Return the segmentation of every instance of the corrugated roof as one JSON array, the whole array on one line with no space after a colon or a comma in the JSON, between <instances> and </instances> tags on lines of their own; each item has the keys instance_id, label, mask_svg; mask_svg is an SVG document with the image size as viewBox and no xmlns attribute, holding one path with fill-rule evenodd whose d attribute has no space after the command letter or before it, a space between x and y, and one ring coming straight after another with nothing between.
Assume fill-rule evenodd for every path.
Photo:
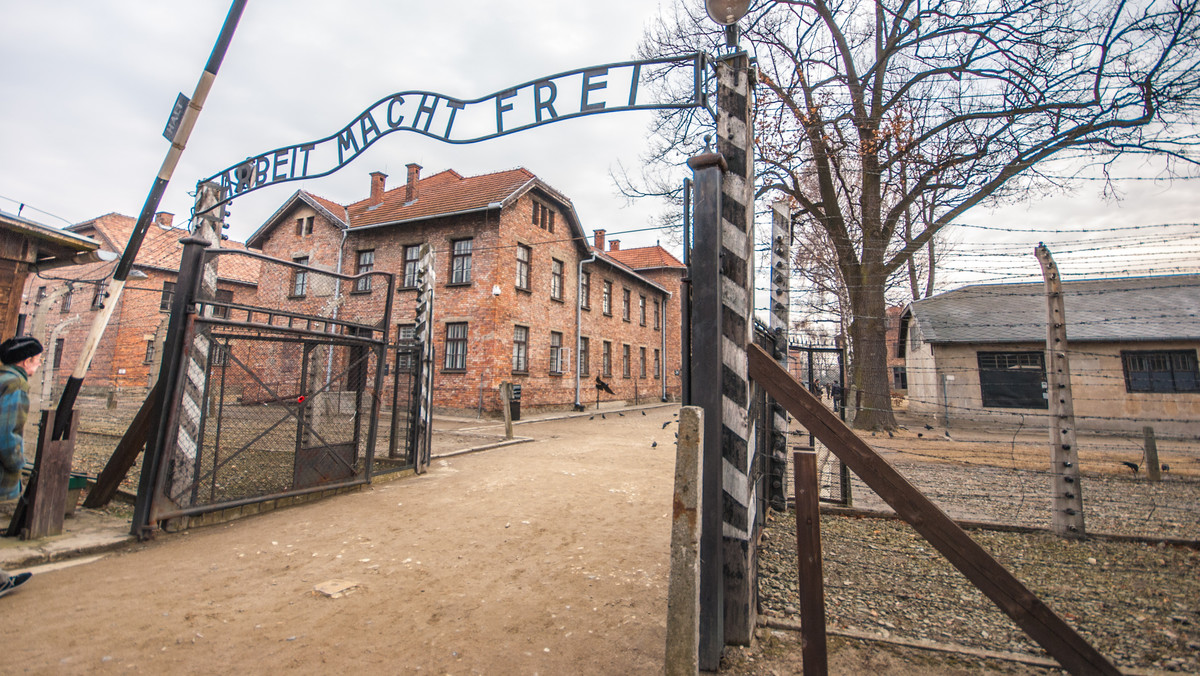
<instances>
[{"instance_id":1,"label":"corrugated roof","mask_svg":"<svg viewBox=\"0 0 1200 676\"><path fill-rule=\"evenodd\" d=\"M640 270L662 268L686 268L686 266L661 246L655 246L626 249L606 252L608 255L635 270Z\"/></svg>"},{"instance_id":2,"label":"corrugated roof","mask_svg":"<svg viewBox=\"0 0 1200 676\"><path fill-rule=\"evenodd\" d=\"M1200 275L1172 275L1167 276L1068 281L1063 283L1064 302L1068 341L1128 341L1200 339ZM1046 339L1047 308L1044 283L968 286L913 303L908 307L925 341L931 343L991 343L1040 342Z\"/></svg>"},{"instance_id":3,"label":"corrugated roof","mask_svg":"<svg viewBox=\"0 0 1200 676\"><path fill-rule=\"evenodd\" d=\"M407 221L487 208L491 204L504 201L537 177L523 167L510 170L470 177L464 177L450 169L417 181L417 200L406 202L406 183L385 192L379 205L371 205L369 198L350 204L347 208L352 228Z\"/></svg>"}]
</instances>

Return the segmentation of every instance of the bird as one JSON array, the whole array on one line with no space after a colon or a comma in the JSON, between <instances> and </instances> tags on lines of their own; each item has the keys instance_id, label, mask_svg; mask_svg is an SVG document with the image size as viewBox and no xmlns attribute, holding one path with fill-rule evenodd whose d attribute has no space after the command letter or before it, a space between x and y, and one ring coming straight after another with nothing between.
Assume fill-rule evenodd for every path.
<instances>
[{"instance_id":1,"label":"bird","mask_svg":"<svg viewBox=\"0 0 1200 676\"><path fill-rule=\"evenodd\" d=\"M917 435L919 438L923 438L923 433L917 433Z\"/></svg>"},{"instance_id":2,"label":"bird","mask_svg":"<svg viewBox=\"0 0 1200 676\"><path fill-rule=\"evenodd\" d=\"M671 424L672 421L666 421L668 422L664 422L662 426L662 429L664 429Z\"/></svg>"},{"instance_id":3,"label":"bird","mask_svg":"<svg viewBox=\"0 0 1200 676\"><path fill-rule=\"evenodd\" d=\"M601 414L602 419L605 419L606 421L606 417L605 414Z\"/></svg>"},{"instance_id":4,"label":"bird","mask_svg":"<svg viewBox=\"0 0 1200 676\"><path fill-rule=\"evenodd\" d=\"M653 448L657 447L657 443L658 442L654 441L651 446Z\"/></svg>"},{"instance_id":5,"label":"bird","mask_svg":"<svg viewBox=\"0 0 1200 676\"><path fill-rule=\"evenodd\" d=\"M947 429L945 432L944 430L944 434L946 438L950 438L950 435Z\"/></svg>"},{"instance_id":6,"label":"bird","mask_svg":"<svg viewBox=\"0 0 1200 676\"><path fill-rule=\"evenodd\" d=\"M889 438L894 438L894 436L895 436L893 432L889 430L888 433Z\"/></svg>"},{"instance_id":7,"label":"bird","mask_svg":"<svg viewBox=\"0 0 1200 676\"><path fill-rule=\"evenodd\" d=\"M925 424L924 427L927 430L933 430L934 428L934 427L928 424Z\"/></svg>"},{"instance_id":8,"label":"bird","mask_svg":"<svg viewBox=\"0 0 1200 676\"><path fill-rule=\"evenodd\" d=\"M624 417L624 414L620 412L618 412L618 414L620 417Z\"/></svg>"},{"instance_id":9,"label":"bird","mask_svg":"<svg viewBox=\"0 0 1200 676\"><path fill-rule=\"evenodd\" d=\"M642 412L641 410L641 415L646 416L646 412L643 410Z\"/></svg>"},{"instance_id":10,"label":"bird","mask_svg":"<svg viewBox=\"0 0 1200 676\"><path fill-rule=\"evenodd\" d=\"M589 417L589 420L594 420L595 416L596 415L593 415Z\"/></svg>"},{"instance_id":11,"label":"bird","mask_svg":"<svg viewBox=\"0 0 1200 676\"><path fill-rule=\"evenodd\" d=\"M1139 464L1127 461L1121 461L1123 465L1124 465L1131 469L1132 472L1136 474L1139 470Z\"/></svg>"},{"instance_id":12,"label":"bird","mask_svg":"<svg viewBox=\"0 0 1200 676\"><path fill-rule=\"evenodd\" d=\"M1164 471L1170 471L1170 467L1169 464L1163 463L1161 466L1161 470Z\"/></svg>"}]
</instances>

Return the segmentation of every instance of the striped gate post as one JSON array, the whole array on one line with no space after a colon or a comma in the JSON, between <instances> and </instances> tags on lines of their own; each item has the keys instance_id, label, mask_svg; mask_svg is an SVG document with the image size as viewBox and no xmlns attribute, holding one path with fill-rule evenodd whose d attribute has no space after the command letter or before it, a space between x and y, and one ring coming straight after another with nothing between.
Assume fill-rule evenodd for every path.
<instances>
[{"instance_id":1,"label":"striped gate post","mask_svg":"<svg viewBox=\"0 0 1200 676\"><path fill-rule=\"evenodd\" d=\"M434 250L429 244L422 244L419 249L418 274L417 285L418 289L415 314L414 336L421 341L418 359L417 415L412 428L412 448L415 453L415 471L422 474L429 466L431 451L432 404L433 372L433 323L434 289L436 279Z\"/></svg>"},{"instance_id":2,"label":"striped gate post","mask_svg":"<svg viewBox=\"0 0 1200 676\"><path fill-rule=\"evenodd\" d=\"M789 205L782 200L772 204L772 225L770 283L771 296L769 319L769 327L775 339L775 352L772 356L787 369L790 319L790 295L792 226ZM774 510L782 511L786 508L787 448L786 444L788 428L787 413L783 406L768 397L770 422L768 477L768 500Z\"/></svg>"},{"instance_id":3,"label":"striped gate post","mask_svg":"<svg viewBox=\"0 0 1200 676\"><path fill-rule=\"evenodd\" d=\"M720 433L722 447L723 539L722 567L725 580L724 643L748 646L753 637L757 612L756 558L752 544L757 496L751 477L755 443L750 407L747 347L752 342L754 298L754 208L753 125L751 113L753 74L747 53L741 52L718 59L715 63L717 79L717 149L728 165L721 186L720 250L721 357L722 425Z\"/></svg>"},{"instance_id":4,"label":"striped gate post","mask_svg":"<svg viewBox=\"0 0 1200 676\"><path fill-rule=\"evenodd\" d=\"M203 418L206 413L206 384L211 339L207 330L193 330L191 343L186 347L182 366L183 382L178 411L178 424L173 453L174 461L170 464L171 474L168 496L182 506L191 505L203 428ZM219 248L222 234L224 208L212 208L221 200L222 190L216 183L209 182L199 186L192 225L192 236L210 242L208 248ZM217 281L217 259L213 258L204 264L197 299L212 299L216 297ZM185 283L177 278L177 284Z\"/></svg>"}]
</instances>

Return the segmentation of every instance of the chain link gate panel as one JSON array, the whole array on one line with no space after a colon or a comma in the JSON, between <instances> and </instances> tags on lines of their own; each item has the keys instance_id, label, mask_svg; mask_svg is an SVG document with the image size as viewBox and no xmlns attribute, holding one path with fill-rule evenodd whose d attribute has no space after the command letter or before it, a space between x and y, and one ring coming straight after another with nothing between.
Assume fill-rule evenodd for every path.
<instances>
[{"instance_id":1,"label":"chain link gate panel","mask_svg":"<svg viewBox=\"0 0 1200 676\"><path fill-rule=\"evenodd\" d=\"M394 279L390 273L374 272L354 276L342 275L248 251L215 249L204 252L204 263L244 276L258 279L256 289L220 289L208 295L182 273L175 293L187 294L179 312L172 315L172 330L179 332L177 354L167 355L177 370L161 430L150 522L367 482L373 474L379 418L387 410L386 457L381 470L393 471L407 465L412 375L400 362L411 346L388 346ZM385 362L394 355L389 369L396 377L385 378Z\"/></svg>"}]
</instances>

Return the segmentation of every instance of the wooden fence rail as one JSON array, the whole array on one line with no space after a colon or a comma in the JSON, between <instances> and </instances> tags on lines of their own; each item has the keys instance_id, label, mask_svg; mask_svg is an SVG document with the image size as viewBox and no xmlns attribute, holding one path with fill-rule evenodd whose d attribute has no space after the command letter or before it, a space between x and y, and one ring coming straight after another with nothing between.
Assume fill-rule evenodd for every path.
<instances>
[{"instance_id":1,"label":"wooden fence rail","mask_svg":"<svg viewBox=\"0 0 1200 676\"><path fill-rule=\"evenodd\" d=\"M1049 608L944 513L810 393L760 347L751 344L748 348L749 375L856 474L951 563L1066 669L1073 674L1120 674L1114 665Z\"/></svg>"}]
</instances>

